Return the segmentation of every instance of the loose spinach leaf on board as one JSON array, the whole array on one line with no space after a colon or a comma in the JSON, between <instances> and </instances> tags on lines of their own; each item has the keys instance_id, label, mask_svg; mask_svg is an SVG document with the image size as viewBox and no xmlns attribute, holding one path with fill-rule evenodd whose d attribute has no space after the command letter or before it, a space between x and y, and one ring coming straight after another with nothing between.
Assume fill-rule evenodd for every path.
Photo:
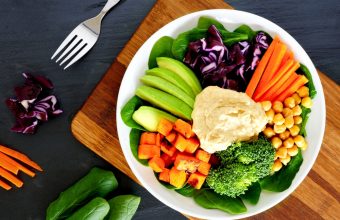
<instances>
[{"instance_id":1,"label":"loose spinach leaf on board","mask_svg":"<svg viewBox=\"0 0 340 220\"><path fill-rule=\"evenodd\" d=\"M121 116L124 123L128 126L132 128L133 128L145 131L145 129L133 120L132 116L135 111L141 106L145 103L138 97L137 96L133 96L124 106L121 111Z\"/></svg>"},{"instance_id":2,"label":"loose spinach leaf on board","mask_svg":"<svg viewBox=\"0 0 340 220\"><path fill-rule=\"evenodd\" d=\"M73 213L72 214L71 216L66 219L68 220L78 220L80 219L85 220L103 219L108 213L110 209L108 202L104 199L100 197L97 197L93 199L88 203L81 207Z\"/></svg>"},{"instance_id":3,"label":"loose spinach leaf on board","mask_svg":"<svg viewBox=\"0 0 340 220\"><path fill-rule=\"evenodd\" d=\"M306 132L306 128L307 122L309 118L309 114L311 113L311 109L307 108L306 108L303 106L301 106L302 111L301 115L302 119L302 124L301 122L300 130L299 134L305 137L306 137L307 133Z\"/></svg>"},{"instance_id":4,"label":"loose spinach leaf on board","mask_svg":"<svg viewBox=\"0 0 340 220\"><path fill-rule=\"evenodd\" d=\"M308 79L308 83L307 83L309 90L309 96L313 99L317 93L317 92L314 85L312 76L308 68L304 65L300 63L300 69L307 78Z\"/></svg>"},{"instance_id":5,"label":"loose spinach leaf on board","mask_svg":"<svg viewBox=\"0 0 340 220\"><path fill-rule=\"evenodd\" d=\"M110 206L110 210L106 217L105 216L105 220L131 220L134 215L136 212L140 203L141 199L140 197L132 195L121 195L115 197L108 201L108 202Z\"/></svg>"},{"instance_id":6,"label":"loose spinach leaf on board","mask_svg":"<svg viewBox=\"0 0 340 220\"><path fill-rule=\"evenodd\" d=\"M222 31L228 32L225 28L220 22L215 19L209 17L203 16L201 16L198 21L197 28L199 29L203 29L207 30L211 25L215 25L215 26L219 31L224 30Z\"/></svg>"},{"instance_id":7,"label":"loose spinach leaf on board","mask_svg":"<svg viewBox=\"0 0 340 220\"><path fill-rule=\"evenodd\" d=\"M255 205L257 204L260 197L261 191L261 187L259 183L260 182L256 182L252 184L243 195L239 196L243 199L242 200L248 201L251 204Z\"/></svg>"},{"instance_id":8,"label":"loose spinach leaf on board","mask_svg":"<svg viewBox=\"0 0 340 220\"><path fill-rule=\"evenodd\" d=\"M248 40L251 41L252 41L252 39L256 36L257 32L253 30L247 25L242 25L240 26L233 31L237 33L246 34L248 36Z\"/></svg>"},{"instance_id":9,"label":"loose spinach leaf on board","mask_svg":"<svg viewBox=\"0 0 340 220\"><path fill-rule=\"evenodd\" d=\"M174 39L168 36L163 36L155 43L151 51L149 58L148 65L149 69L151 69L157 67L156 57L168 57L173 58L172 51L171 52Z\"/></svg>"},{"instance_id":10,"label":"loose spinach leaf on board","mask_svg":"<svg viewBox=\"0 0 340 220\"><path fill-rule=\"evenodd\" d=\"M301 150L299 150L299 153L291 159L287 166L283 167L281 170L270 176L268 176L260 180L260 184L262 189L274 192L281 192L289 188L294 178L299 170L301 165L303 161L303 156L302 158Z\"/></svg>"},{"instance_id":11,"label":"loose spinach leaf on board","mask_svg":"<svg viewBox=\"0 0 340 220\"><path fill-rule=\"evenodd\" d=\"M132 128L129 136L130 140L130 146L132 153L136 160L140 162L142 164L146 166L148 166L148 160L144 159L139 159L138 156L138 150L140 138L142 131L137 129Z\"/></svg>"},{"instance_id":12,"label":"loose spinach leaf on board","mask_svg":"<svg viewBox=\"0 0 340 220\"><path fill-rule=\"evenodd\" d=\"M189 197L193 197L195 194L196 193L199 191L197 190L188 184L185 185L185 186L180 189L175 189L175 191L184 196Z\"/></svg>"},{"instance_id":13,"label":"loose spinach leaf on board","mask_svg":"<svg viewBox=\"0 0 340 220\"><path fill-rule=\"evenodd\" d=\"M247 211L247 209L240 198L232 198L227 196L223 196L216 193L211 190L202 190L194 196L194 200L196 203L204 208L209 209L218 209L231 214L236 214L243 213Z\"/></svg>"}]
</instances>

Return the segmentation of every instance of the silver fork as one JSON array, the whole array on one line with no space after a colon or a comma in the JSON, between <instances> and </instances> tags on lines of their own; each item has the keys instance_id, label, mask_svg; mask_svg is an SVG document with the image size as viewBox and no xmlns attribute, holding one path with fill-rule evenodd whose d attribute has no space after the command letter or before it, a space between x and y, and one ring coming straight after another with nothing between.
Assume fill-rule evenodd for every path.
<instances>
[{"instance_id":1,"label":"silver fork","mask_svg":"<svg viewBox=\"0 0 340 220\"><path fill-rule=\"evenodd\" d=\"M94 45L99 37L101 26L101 22L103 18L109 10L117 4L121 0L108 0L106 4L102 10L98 15L79 24L66 38L61 44L52 56L51 59L52 60L64 49L63 53L59 57L56 61L56 63L60 61L60 66L64 64L64 63L68 61L74 56L74 58L65 66L64 70L73 64L86 54Z\"/></svg>"}]
</instances>

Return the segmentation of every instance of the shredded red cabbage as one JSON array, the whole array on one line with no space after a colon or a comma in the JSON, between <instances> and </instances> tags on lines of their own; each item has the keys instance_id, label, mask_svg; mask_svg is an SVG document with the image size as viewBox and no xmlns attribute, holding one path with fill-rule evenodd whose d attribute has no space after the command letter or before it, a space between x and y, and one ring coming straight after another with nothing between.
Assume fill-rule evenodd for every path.
<instances>
[{"instance_id":1,"label":"shredded red cabbage","mask_svg":"<svg viewBox=\"0 0 340 220\"><path fill-rule=\"evenodd\" d=\"M268 47L270 39L264 32L258 32L252 42L242 41L235 44L228 48L224 45L222 37L216 27L213 25L208 28L207 37L190 43L188 47L188 50L184 58L184 62L193 69L199 78L203 87L214 85L221 87L243 92L244 92L261 57Z\"/></svg>"},{"instance_id":2,"label":"shredded red cabbage","mask_svg":"<svg viewBox=\"0 0 340 220\"><path fill-rule=\"evenodd\" d=\"M16 118L16 124L10 129L15 132L27 134L34 134L40 122L44 121L48 121L49 118L59 115L63 112L58 106L57 98L53 95L49 95L47 94L49 90L53 89L53 85L51 81L46 78L42 76L34 76L28 73L23 73L25 81L23 86L19 86L14 89L17 98L10 98L6 100L6 104Z\"/></svg>"}]
</instances>

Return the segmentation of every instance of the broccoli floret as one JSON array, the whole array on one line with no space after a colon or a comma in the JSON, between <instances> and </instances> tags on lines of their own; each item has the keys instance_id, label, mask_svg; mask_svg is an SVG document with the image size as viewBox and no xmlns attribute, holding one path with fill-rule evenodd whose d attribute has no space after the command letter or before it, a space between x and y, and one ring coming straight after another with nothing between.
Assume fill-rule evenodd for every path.
<instances>
[{"instance_id":1,"label":"broccoli floret","mask_svg":"<svg viewBox=\"0 0 340 220\"><path fill-rule=\"evenodd\" d=\"M217 153L217 155L221 161L221 165L216 168L212 168L207 178L207 184L217 193L234 197L238 196L244 193L251 184L270 174L274 161L275 150L269 141L261 136L258 140L250 142L243 142L234 144L224 151Z\"/></svg>"}]
</instances>

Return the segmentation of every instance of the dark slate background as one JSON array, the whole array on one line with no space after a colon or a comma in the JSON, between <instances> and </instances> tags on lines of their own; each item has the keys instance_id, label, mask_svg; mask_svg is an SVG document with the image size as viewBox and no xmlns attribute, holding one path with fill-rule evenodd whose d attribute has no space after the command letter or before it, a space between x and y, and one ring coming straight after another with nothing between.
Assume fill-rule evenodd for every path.
<instances>
[{"instance_id":1,"label":"dark slate background","mask_svg":"<svg viewBox=\"0 0 340 220\"><path fill-rule=\"evenodd\" d=\"M50 60L52 53L58 46L67 34L80 22L97 14L105 3L100 0L51 0L47 1L39 0L20 1L16 0L1 0L0 15L0 143L10 146L27 154L44 168L45 172L39 174L33 179L21 174L25 184L22 189L15 189L9 192L0 189L0 219L44 219L47 205L57 197L59 193L89 171L90 167L97 166L112 170L116 175L120 184L118 193L130 193L142 196L142 203L134 219L180 219L184 217L161 203L145 190L83 146L72 137L70 130L71 120L86 98L102 76L151 8L156 0L122 0L104 20L102 28L102 33L96 45L88 55L78 63L65 72ZM298 1L292 0L273 1L269 0L246 0L242 1L232 0L227 2L238 9L254 13L269 19L286 29L305 49L317 67L338 83L340 79L340 1L336 0L319 1L315 0ZM65 112L62 116L42 126L36 135L21 135L8 131L14 120L2 102L13 95L12 87L23 82L20 72L27 71L48 76L55 84L55 92L62 102L62 107Z\"/></svg>"}]
</instances>

